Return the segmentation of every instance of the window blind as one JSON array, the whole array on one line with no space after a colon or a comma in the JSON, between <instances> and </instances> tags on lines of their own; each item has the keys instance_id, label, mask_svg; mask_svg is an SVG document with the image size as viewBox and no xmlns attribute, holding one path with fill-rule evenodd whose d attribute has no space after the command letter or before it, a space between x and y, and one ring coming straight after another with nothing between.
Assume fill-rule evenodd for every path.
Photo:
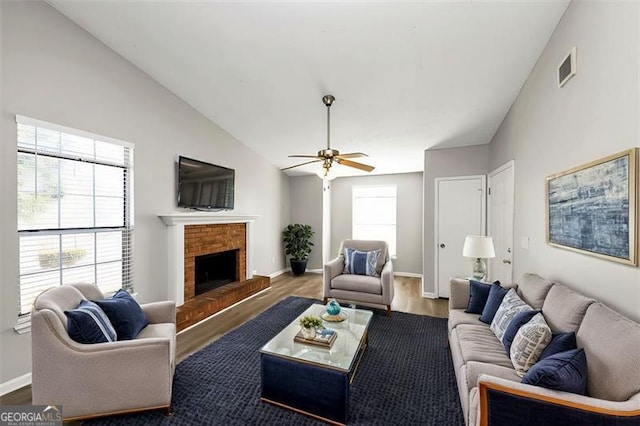
<instances>
[{"instance_id":1,"label":"window blind","mask_svg":"<svg viewBox=\"0 0 640 426\"><path fill-rule=\"evenodd\" d=\"M381 240L386 241L389 245L389 249L390 255L396 255L396 196L397 190L396 185L372 185L368 186L352 186L352 239Z\"/></svg>"},{"instance_id":2,"label":"window blind","mask_svg":"<svg viewBox=\"0 0 640 426\"><path fill-rule=\"evenodd\" d=\"M20 315L29 314L34 299L42 291L53 286L80 282L97 284L104 293L123 288L132 289L133 239L133 145L124 142L53 124L17 116L17 192L20 284L19 299Z\"/></svg>"}]
</instances>

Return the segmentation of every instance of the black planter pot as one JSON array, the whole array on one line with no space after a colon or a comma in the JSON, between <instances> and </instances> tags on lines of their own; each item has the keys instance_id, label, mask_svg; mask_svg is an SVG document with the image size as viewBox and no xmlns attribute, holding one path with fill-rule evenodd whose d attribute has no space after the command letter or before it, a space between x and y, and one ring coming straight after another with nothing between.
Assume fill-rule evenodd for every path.
<instances>
[{"instance_id":1,"label":"black planter pot","mask_svg":"<svg viewBox=\"0 0 640 426\"><path fill-rule=\"evenodd\" d=\"M298 260L290 259L290 264L292 273L297 276L299 275L303 275L305 273L307 262L307 260Z\"/></svg>"}]
</instances>

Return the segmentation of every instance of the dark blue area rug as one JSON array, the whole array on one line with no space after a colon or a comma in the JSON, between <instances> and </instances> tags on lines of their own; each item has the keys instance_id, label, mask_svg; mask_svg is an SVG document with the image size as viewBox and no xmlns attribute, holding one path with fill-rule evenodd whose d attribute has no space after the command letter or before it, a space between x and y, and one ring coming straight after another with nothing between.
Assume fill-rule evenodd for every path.
<instances>
[{"instance_id":1,"label":"dark blue area rug","mask_svg":"<svg viewBox=\"0 0 640 426\"><path fill-rule=\"evenodd\" d=\"M447 328L445 319L395 312L389 318L381 311L374 311L369 331L369 344L351 387L349 425L464 425L450 353L447 344ZM175 414L168 418L158 411L99 419L85 423L92 425L310 425L323 425L323 423L290 411L260 402L260 348L316 300L296 297L289 297L178 364L174 378L172 406Z\"/></svg>"}]
</instances>

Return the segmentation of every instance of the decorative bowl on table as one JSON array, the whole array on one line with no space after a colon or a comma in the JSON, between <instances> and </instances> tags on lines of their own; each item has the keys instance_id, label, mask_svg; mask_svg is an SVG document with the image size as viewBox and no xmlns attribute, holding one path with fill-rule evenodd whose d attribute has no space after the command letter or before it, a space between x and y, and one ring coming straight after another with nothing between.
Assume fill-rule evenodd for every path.
<instances>
[{"instance_id":1,"label":"decorative bowl on table","mask_svg":"<svg viewBox=\"0 0 640 426\"><path fill-rule=\"evenodd\" d=\"M342 310L337 314L333 315L332 315L324 309L320 315L320 316L324 321L331 322L341 322L345 320L349 317L347 312Z\"/></svg>"}]
</instances>

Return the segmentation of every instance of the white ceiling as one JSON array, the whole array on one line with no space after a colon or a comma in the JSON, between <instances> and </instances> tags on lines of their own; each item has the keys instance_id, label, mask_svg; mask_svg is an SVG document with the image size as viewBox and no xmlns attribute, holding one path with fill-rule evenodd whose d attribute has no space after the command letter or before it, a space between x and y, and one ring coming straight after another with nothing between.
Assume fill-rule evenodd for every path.
<instances>
[{"instance_id":1,"label":"white ceiling","mask_svg":"<svg viewBox=\"0 0 640 426\"><path fill-rule=\"evenodd\" d=\"M331 110L331 146L343 152L362 151L371 155L361 161L375 166L378 174L422 171L424 150L431 147L452 147L489 143L568 5L568 1L455 2L451 1L399 3L241 2L163 2L61 1L53 0L49 3L275 166L284 167L298 163L289 154L314 154L326 146L326 109L320 98L329 93L337 98ZM318 172L319 164L288 170L291 175ZM342 166L333 166L340 175L364 173Z\"/></svg>"}]
</instances>

